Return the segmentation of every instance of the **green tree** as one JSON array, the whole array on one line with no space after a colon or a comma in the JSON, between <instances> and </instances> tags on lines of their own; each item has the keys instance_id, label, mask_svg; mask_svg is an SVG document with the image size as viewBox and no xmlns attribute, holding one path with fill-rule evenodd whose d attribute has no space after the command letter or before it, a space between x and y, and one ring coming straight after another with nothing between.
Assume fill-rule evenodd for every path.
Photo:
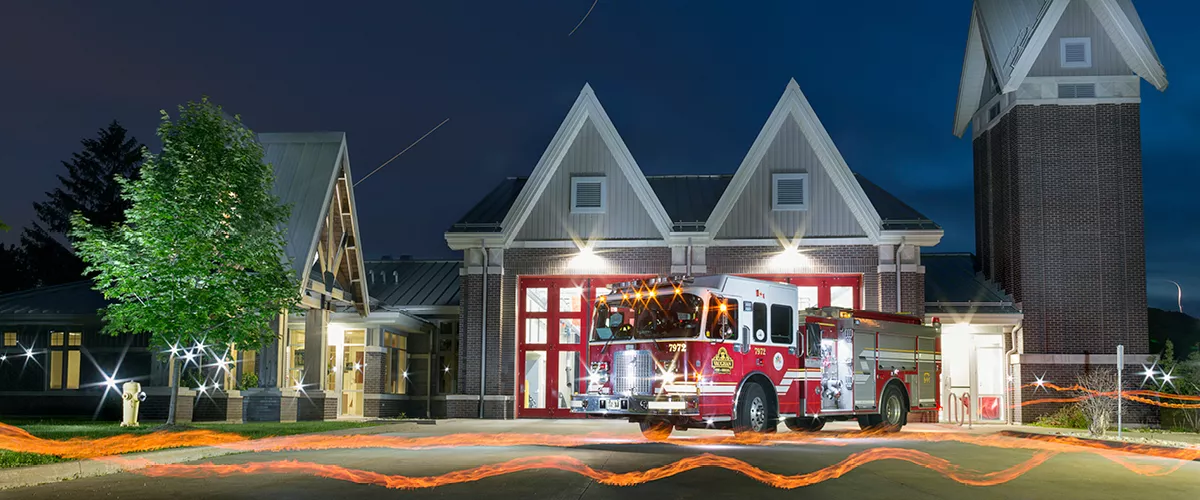
<instances>
[{"instance_id":1,"label":"green tree","mask_svg":"<svg viewBox=\"0 0 1200 500\"><path fill-rule=\"evenodd\" d=\"M47 200L33 204L38 219L23 230L21 237L22 254L25 269L31 280L25 287L54 285L82 279L85 265L72 249L68 236L71 229L71 216L78 212L97 226L110 227L122 221L129 203L121 197L121 186L117 179L135 179L142 158L144 146L128 133L115 119L106 128L100 129L96 138L82 139L82 150L72 154L71 160L62 162L68 174L58 176L60 186L46 193Z\"/></svg>"},{"instance_id":2,"label":"green tree","mask_svg":"<svg viewBox=\"0 0 1200 500\"><path fill-rule=\"evenodd\" d=\"M283 251L285 222L290 211L272 194L273 170L263 162L263 150L237 117L226 119L220 108L206 99L181 106L174 122L164 110L157 133L164 147L159 155L146 153L139 180L119 180L123 199L130 203L124 222L109 228L77 213L73 218L72 236L89 273L95 273L96 288L113 302L104 311L106 334L150 332L157 345L170 348L170 362L174 372L168 423L173 425L181 371L208 353L220 353L235 343L239 349L256 349L275 337L267 325L282 312L294 309L300 300L298 281Z\"/></svg>"}]
</instances>

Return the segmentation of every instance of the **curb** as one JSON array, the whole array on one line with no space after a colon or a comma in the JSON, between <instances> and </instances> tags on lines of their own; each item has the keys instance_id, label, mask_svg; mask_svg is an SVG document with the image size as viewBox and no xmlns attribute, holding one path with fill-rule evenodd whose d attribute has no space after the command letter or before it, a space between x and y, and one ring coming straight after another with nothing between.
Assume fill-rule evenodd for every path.
<instances>
[{"instance_id":1,"label":"curb","mask_svg":"<svg viewBox=\"0 0 1200 500\"><path fill-rule=\"evenodd\" d=\"M1088 443L1097 448L1150 456L1159 456L1152 453L1146 451L1157 451L1167 454L1177 453L1181 450L1196 449L1190 446L1185 448L1139 443L1131 443L1068 435L1059 435L1020 431L1005 430L998 433L1007 437L1045 441L1049 442L1061 437L1067 437ZM1200 457L1191 461L1200 462Z\"/></svg>"},{"instance_id":2,"label":"curb","mask_svg":"<svg viewBox=\"0 0 1200 500\"><path fill-rule=\"evenodd\" d=\"M124 472L132 468L98 458L75 461L14 468L0 469L0 491L88 477L94 477ZM240 453L244 451L207 447L199 448L181 448L119 456L124 459L136 460L141 459L163 464L178 463Z\"/></svg>"}]
</instances>

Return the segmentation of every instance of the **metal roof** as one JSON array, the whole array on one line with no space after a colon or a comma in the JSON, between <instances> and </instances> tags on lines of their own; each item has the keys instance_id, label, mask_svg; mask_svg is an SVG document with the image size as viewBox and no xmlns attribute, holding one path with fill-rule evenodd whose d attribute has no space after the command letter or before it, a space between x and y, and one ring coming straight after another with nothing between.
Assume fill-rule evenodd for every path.
<instances>
[{"instance_id":1,"label":"metal roof","mask_svg":"<svg viewBox=\"0 0 1200 500\"><path fill-rule=\"evenodd\" d=\"M315 245L324 215L329 207L340 160L345 148L345 134L341 132L321 133L260 133L258 138L264 150L264 161L273 166L275 175L274 192L283 204L291 205L291 213L288 221L285 245L286 255L293 259L293 265L299 278L303 278L314 258Z\"/></svg>"},{"instance_id":2,"label":"metal roof","mask_svg":"<svg viewBox=\"0 0 1200 500\"><path fill-rule=\"evenodd\" d=\"M458 306L460 302L460 270L463 263L456 261L381 260L365 262L368 283L372 291L372 302L377 306L385 308L393 308L417 306Z\"/></svg>"},{"instance_id":3,"label":"metal roof","mask_svg":"<svg viewBox=\"0 0 1200 500\"><path fill-rule=\"evenodd\" d=\"M925 288L926 314L938 312L947 313L998 314L1021 314L1020 310L1016 308L1013 299L996 284L984 278L976 269L976 260L974 255L967 253L951 253L941 254L932 253L921 255L921 263L925 268Z\"/></svg>"},{"instance_id":4,"label":"metal roof","mask_svg":"<svg viewBox=\"0 0 1200 500\"><path fill-rule=\"evenodd\" d=\"M65 284L42 287L0 295L0 314L45 314L68 315L96 315L98 310L106 307L108 303L100 292L92 289L93 284L89 279Z\"/></svg>"},{"instance_id":5,"label":"metal roof","mask_svg":"<svg viewBox=\"0 0 1200 500\"><path fill-rule=\"evenodd\" d=\"M942 228L930 219L858 173L854 173L855 177L864 192L881 217L883 230L933 230Z\"/></svg>"},{"instance_id":6,"label":"metal roof","mask_svg":"<svg viewBox=\"0 0 1200 500\"><path fill-rule=\"evenodd\" d=\"M671 218L675 231L703 231L705 223L732 179L732 174L714 175L680 175L646 176L648 182ZM449 232L499 232L503 220L527 181L527 177L508 177L500 183L450 228ZM855 177L883 221L883 230L942 229L936 223L856 172Z\"/></svg>"}]
</instances>

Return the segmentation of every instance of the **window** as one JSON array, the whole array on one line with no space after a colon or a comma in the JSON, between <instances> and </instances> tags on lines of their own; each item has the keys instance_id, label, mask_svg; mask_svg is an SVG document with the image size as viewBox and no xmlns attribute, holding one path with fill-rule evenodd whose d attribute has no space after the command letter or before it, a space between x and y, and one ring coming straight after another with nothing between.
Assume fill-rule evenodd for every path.
<instances>
[{"instance_id":1,"label":"window","mask_svg":"<svg viewBox=\"0 0 1200 500\"><path fill-rule=\"evenodd\" d=\"M606 206L606 186L605 177L571 177L571 213L604 213Z\"/></svg>"},{"instance_id":2,"label":"window","mask_svg":"<svg viewBox=\"0 0 1200 500\"><path fill-rule=\"evenodd\" d=\"M1058 84L1058 98L1096 98L1095 83L1080 83L1078 84Z\"/></svg>"},{"instance_id":3,"label":"window","mask_svg":"<svg viewBox=\"0 0 1200 500\"><path fill-rule=\"evenodd\" d=\"M710 298L708 316L706 328L706 337L712 339L721 339L723 329L728 335L727 340L736 340L738 337L738 326L737 322L738 310L738 301L734 299L722 299L714 297Z\"/></svg>"},{"instance_id":4,"label":"window","mask_svg":"<svg viewBox=\"0 0 1200 500\"><path fill-rule=\"evenodd\" d=\"M17 332L5 332L3 338L3 345L6 347L13 347L17 345Z\"/></svg>"},{"instance_id":5,"label":"window","mask_svg":"<svg viewBox=\"0 0 1200 500\"><path fill-rule=\"evenodd\" d=\"M384 343L387 351L386 356L387 366L385 376L384 392L392 394L406 394L407 388L408 363L407 352L407 337L393 332L385 332Z\"/></svg>"},{"instance_id":6,"label":"window","mask_svg":"<svg viewBox=\"0 0 1200 500\"><path fill-rule=\"evenodd\" d=\"M793 343L793 320L794 314L792 308L788 306L779 304L772 304L770 310L770 325L771 331L770 335L772 343L789 345Z\"/></svg>"},{"instance_id":7,"label":"window","mask_svg":"<svg viewBox=\"0 0 1200 500\"><path fill-rule=\"evenodd\" d=\"M50 332L50 346L47 369L49 381L48 389L78 389L79 385L81 356L79 348L81 346L82 332Z\"/></svg>"},{"instance_id":8,"label":"window","mask_svg":"<svg viewBox=\"0 0 1200 500\"><path fill-rule=\"evenodd\" d=\"M288 364L287 371L289 379L287 382L289 387L293 387L299 384L303 383L303 373L305 365L305 331L301 330L289 330L288 337L288 353L287 360Z\"/></svg>"},{"instance_id":9,"label":"window","mask_svg":"<svg viewBox=\"0 0 1200 500\"><path fill-rule=\"evenodd\" d=\"M999 116L1000 112L1000 105L1001 104L997 103L992 105L989 109L988 114L988 121L992 120Z\"/></svg>"},{"instance_id":10,"label":"window","mask_svg":"<svg viewBox=\"0 0 1200 500\"><path fill-rule=\"evenodd\" d=\"M807 346L805 355L808 357L818 357L820 352L821 330L819 325L815 323L806 323L806 336Z\"/></svg>"},{"instance_id":11,"label":"window","mask_svg":"<svg viewBox=\"0 0 1200 500\"><path fill-rule=\"evenodd\" d=\"M780 173L772 175L772 204L773 210L782 211L799 211L807 209L808 190L807 185L808 173Z\"/></svg>"},{"instance_id":12,"label":"window","mask_svg":"<svg viewBox=\"0 0 1200 500\"><path fill-rule=\"evenodd\" d=\"M752 311L753 324L752 339L756 342L766 342L767 338L766 332L768 327L767 320L767 306L763 303L754 303Z\"/></svg>"},{"instance_id":13,"label":"window","mask_svg":"<svg viewBox=\"0 0 1200 500\"><path fill-rule=\"evenodd\" d=\"M1076 38L1060 38L1060 64L1062 68L1087 68L1091 67L1091 40L1087 37L1080 37Z\"/></svg>"}]
</instances>

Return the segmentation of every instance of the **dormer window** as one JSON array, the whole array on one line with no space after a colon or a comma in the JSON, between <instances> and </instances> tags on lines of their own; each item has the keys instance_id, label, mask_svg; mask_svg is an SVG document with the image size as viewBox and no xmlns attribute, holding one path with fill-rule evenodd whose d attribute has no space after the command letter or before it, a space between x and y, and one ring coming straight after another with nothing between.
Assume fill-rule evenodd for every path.
<instances>
[{"instance_id":1,"label":"dormer window","mask_svg":"<svg viewBox=\"0 0 1200 500\"><path fill-rule=\"evenodd\" d=\"M1078 37L1074 38L1060 38L1060 62L1062 68L1089 68L1092 66L1091 41L1089 37Z\"/></svg>"},{"instance_id":2,"label":"dormer window","mask_svg":"<svg viewBox=\"0 0 1200 500\"><path fill-rule=\"evenodd\" d=\"M778 211L801 211L807 209L808 191L808 173L779 173L772 175L772 209Z\"/></svg>"},{"instance_id":3,"label":"dormer window","mask_svg":"<svg viewBox=\"0 0 1200 500\"><path fill-rule=\"evenodd\" d=\"M606 208L606 178L601 176L583 176L571 178L571 213L604 213Z\"/></svg>"}]
</instances>

